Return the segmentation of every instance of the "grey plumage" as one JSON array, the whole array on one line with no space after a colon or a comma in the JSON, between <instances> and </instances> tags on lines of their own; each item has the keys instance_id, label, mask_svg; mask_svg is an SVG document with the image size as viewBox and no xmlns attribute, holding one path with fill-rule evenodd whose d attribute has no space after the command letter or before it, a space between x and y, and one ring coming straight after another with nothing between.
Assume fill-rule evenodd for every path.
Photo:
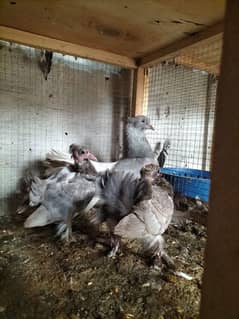
<instances>
[{"instance_id":1,"label":"grey plumage","mask_svg":"<svg viewBox=\"0 0 239 319\"><path fill-rule=\"evenodd\" d=\"M159 165L160 168L164 167L165 162L168 155L168 149L169 149L171 145L171 141L168 139L166 139L163 145L163 148L158 157L158 161Z\"/></svg>"},{"instance_id":2,"label":"grey plumage","mask_svg":"<svg viewBox=\"0 0 239 319\"><path fill-rule=\"evenodd\" d=\"M171 189L169 185L151 186L151 190L149 186L144 194L152 197L152 199L144 199L144 196L141 196L138 204L131 201L131 205L125 214L119 214L115 208L111 206L111 209L115 209L111 214L111 220L114 215L114 223L117 219L119 222L113 230L115 236L125 237L129 239L138 239L143 241L145 248L151 255L157 257L160 261L163 254L168 261L170 260L165 251L163 245L164 241L162 235L167 228L172 218L174 207L172 199L169 195ZM147 177L142 176L142 168L148 165L152 165L157 171L158 165L156 154L152 150L146 138L144 124L149 125L149 120L145 117L141 116L130 119L127 126L128 158L118 161L112 170L116 172L119 171L133 173L134 178L139 178L141 172L141 178L143 178L145 185L149 185ZM164 144L163 148L167 149L170 143L168 139ZM160 149L160 143L156 151L158 153ZM132 191L127 186L127 190L129 189L129 195ZM136 186L134 190L137 194ZM133 203L135 205L132 211ZM124 201L123 196L121 201ZM113 249L115 254L116 249ZM150 181L152 185L153 180ZM117 198L119 201L119 194Z\"/></svg>"},{"instance_id":3,"label":"grey plumage","mask_svg":"<svg viewBox=\"0 0 239 319\"><path fill-rule=\"evenodd\" d=\"M137 178L141 177L140 176L140 172L143 167L149 164L153 164L158 165L157 160L153 158L147 157L143 157L145 158L137 158L123 159L117 162L113 169L113 171L126 171L131 172Z\"/></svg>"},{"instance_id":4,"label":"grey plumage","mask_svg":"<svg viewBox=\"0 0 239 319\"><path fill-rule=\"evenodd\" d=\"M95 194L96 190L96 178L92 177L84 176L78 173L67 172L67 168L62 169L66 174L62 174L58 180L54 180L54 182L48 183L39 179L37 179L31 191L30 196L40 200L34 204L40 204L36 211L27 218L24 225L26 228L39 227L54 223L61 223L61 225L68 225L64 229L68 228L69 234L71 234L71 220L74 216L75 213L84 209Z\"/></svg>"},{"instance_id":5,"label":"grey plumage","mask_svg":"<svg viewBox=\"0 0 239 319\"><path fill-rule=\"evenodd\" d=\"M25 227L31 227L42 226L51 223L57 223L59 235L65 230L68 236L71 232L71 222L76 213L86 209L91 203L98 205L97 213L94 217L94 221L98 223L105 221L111 226L111 230L114 236L126 237L130 239L139 239L143 241L146 249L151 255L161 257L165 252L163 246L163 240L162 235L168 226L173 214L173 204L172 200L168 195L168 191L159 186L152 186L152 181L147 176L143 174L142 168L152 165L157 171L158 163L152 150L145 136L145 129L152 128L147 117L139 116L134 118L130 118L127 126L128 154L127 158L118 161L111 172L107 172L103 176L91 177L85 177L78 173L67 173L70 177L60 179L56 180L52 183L46 183L38 180L32 184L32 192L36 198L37 196L38 187L42 192L40 196L38 193L40 207L25 221ZM78 162L78 154L74 153L77 148L74 144L70 149L75 162ZM115 247L118 247L118 242L115 240Z\"/></svg>"},{"instance_id":6,"label":"grey plumage","mask_svg":"<svg viewBox=\"0 0 239 319\"><path fill-rule=\"evenodd\" d=\"M28 171L24 175L22 184L23 186L21 190L22 200L20 204L17 209L18 214L24 213L29 207L29 196L31 188L33 192L35 186L39 187L39 185L46 185L50 182L56 182L55 177L60 179L61 175L67 173L69 178L69 172L80 172L86 174L90 174L95 175L95 171L89 163L87 159L96 160L98 159L91 153L90 153L86 147L82 147L73 143L69 148L69 151L73 159L70 159L70 155L66 154L64 157L62 153L60 157L58 152L54 151L46 154L46 160L39 162L39 168L34 170ZM41 178L41 182L36 184L35 182L37 178ZM67 167L66 171L62 170ZM31 193L34 195L34 192Z\"/></svg>"},{"instance_id":7,"label":"grey plumage","mask_svg":"<svg viewBox=\"0 0 239 319\"><path fill-rule=\"evenodd\" d=\"M146 252L155 257L160 261L161 257L169 260L164 248L164 240L162 236L170 223L173 215L174 207L172 198L168 195L167 191L158 186L153 185L152 199L139 202L128 215L123 218L116 226L114 230L114 234L121 237L133 240L136 239L142 241Z\"/></svg>"},{"instance_id":8,"label":"grey plumage","mask_svg":"<svg viewBox=\"0 0 239 319\"><path fill-rule=\"evenodd\" d=\"M113 169L115 171L127 171L133 173L138 179L140 176L140 172L143 167L149 164L153 164L158 165L157 161L155 158L155 154L152 149L145 135L145 130L149 129L153 129L153 128L148 117L142 115L140 116L130 117L127 124L126 131L126 138L127 142L126 153L126 158L119 160L116 164Z\"/></svg>"},{"instance_id":9,"label":"grey plumage","mask_svg":"<svg viewBox=\"0 0 239 319\"><path fill-rule=\"evenodd\" d=\"M128 175L122 172L117 173L108 185L109 189L105 186L106 194L106 202L109 206L105 205L100 213L108 220L112 234L110 236L116 236L113 242L112 250L110 255L114 255L119 247L119 238L126 238L132 240L136 239L142 241L146 254L155 259L155 263L161 264L162 260L166 262L170 267L174 267L173 262L167 254L164 248L164 240L162 236L170 223L174 212L174 206L172 198L169 194L170 190L167 184L165 188L154 184L158 180L155 177L158 169L158 165L150 164L144 167L141 171L141 178L135 178L133 174ZM122 210L121 207L126 208Z\"/></svg>"},{"instance_id":10,"label":"grey plumage","mask_svg":"<svg viewBox=\"0 0 239 319\"><path fill-rule=\"evenodd\" d=\"M93 215L92 222L97 223L97 224L106 221L110 230L111 234L111 241L110 239L111 251L109 256L115 255L119 247L119 237L114 233L114 229L117 224L121 219L130 214L133 207L135 205L143 200L151 198L152 194L152 186L147 174L144 174L147 169L146 167L158 167L151 164L141 169L141 177L136 179L135 175L131 172L117 171L107 172L102 179L101 184L101 191L102 205L100 209Z\"/></svg>"},{"instance_id":11,"label":"grey plumage","mask_svg":"<svg viewBox=\"0 0 239 319\"><path fill-rule=\"evenodd\" d=\"M36 206L42 203L43 200L45 195L45 192L50 184L56 185L55 184L63 182L67 182L74 177L75 177L76 173L71 172L70 168L64 167L46 179L42 179L36 176L34 177L33 178L30 189L29 196L29 206Z\"/></svg>"},{"instance_id":12,"label":"grey plumage","mask_svg":"<svg viewBox=\"0 0 239 319\"><path fill-rule=\"evenodd\" d=\"M155 155L150 145L145 136L145 130L149 129L153 129L153 128L148 117L141 115L140 116L130 117L128 121L126 129L127 151L126 157L129 158L143 158L145 157L154 158Z\"/></svg>"},{"instance_id":13,"label":"grey plumage","mask_svg":"<svg viewBox=\"0 0 239 319\"><path fill-rule=\"evenodd\" d=\"M101 196L103 204L103 208L100 213L102 217L101 218L102 221L109 219L111 220L111 224L115 224L121 219L128 214L134 205L148 196L149 191L151 195L151 189L147 183L146 178L136 178L135 175L130 172L116 171L111 172L107 172L102 178L101 187Z\"/></svg>"},{"instance_id":14,"label":"grey plumage","mask_svg":"<svg viewBox=\"0 0 239 319\"><path fill-rule=\"evenodd\" d=\"M153 192L152 199L139 202L139 204L135 206L131 213L126 217L125 221L121 220L121 223L117 225L117 232L118 236L120 228L122 236L126 234L129 239L135 239L141 237L143 238L146 235L154 236L161 235L164 233L171 221L173 213L173 200L169 196L166 191L155 185L153 185ZM138 222L136 223L131 223L125 222L130 219L132 215L136 215ZM129 226L121 228L123 224L127 224ZM141 227L136 226L137 223ZM144 224L140 221L143 220ZM142 233L142 229L144 230Z\"/></svg>"},{"instance_id":15,"label":"grey plumage","mask_svg":"<svg viewBox=\"0 0 239 319\"><path fill-rule=\"evenodd\" d=\"M79 174L70 172L66 167L55 177L50 180L41 180L37 178L32 185L30 196L31 201L36 205L41 205L35 212L28 217L24 225L27 228L42 226L53 223L61 223L60 228L68 231L68 234L71 234L71 222L76 212L86 209L88 203L96 199L94 206L97 202L104 209L98 210L98 216L99 222L106 220L110 220L115 224L123 217L129 213L133 205L143 198L147 192L147 186L144 180L135 178L134 174L120 171L114 172L107 172L103 175L97 177Z\"/></svg>"},{"instance_id":16,"label":"grey plumage","mask_svg":"<svg viewBox=\"0 0 239 319\"><path fill-rule=\"evenodd\" d=\"M159 155L161 150L161 142L157 142L159 143L156 143L154 151L155 156L157 159Z\"/></svg>"},{"instance_id":17,"label":"grey plumage","mask_svg":"<svg viewBox=\"0 0 239 319\"><path fill-rule=\"evenodd\" d=\"M155 154L152 150L150 145L147 140L145 134L145 129L153 129L148 118L144 116L136 116L128 119L128 123L126 129L126 136L127 144L125 153L125 157L117 162L111 163L96 163L94 159L88 158L90 161L90 165L94 173L97 172L104 172L107 168L111 169L133 171L138 178L140 175L140 169L151 161L156 164ZM53 151L48 154L47 162L48 161L52 167L54 163L60 163L65 161L67 163L72 164L73 161L69 158L69 155L61 152ZM74 154L72 147L78 146L74 144L70 148L72 155ZM75 163L77 162L73 156ZM131 159L135 159L132 162Z\"/></svg>"}]
</instances>

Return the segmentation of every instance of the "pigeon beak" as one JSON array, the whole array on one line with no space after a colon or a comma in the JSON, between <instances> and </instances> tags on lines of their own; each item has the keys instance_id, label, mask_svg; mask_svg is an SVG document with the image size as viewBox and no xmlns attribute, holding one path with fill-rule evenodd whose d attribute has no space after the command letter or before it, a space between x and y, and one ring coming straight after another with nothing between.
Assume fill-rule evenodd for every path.
<instances>
[{"instance_id":1,"label":"pigeon beak","mask_svg":"<svg viewBox=\"0 0 239 319\"><path fill-rule=\"evenodd\" d=\"M83 160L88 159L86 160L98 161L98 159L91 153L87 151L87 152L81 155L81 159Z\"/></svg>"},{"instance_id":2,"label":"pigeon beak","mask_svg":"<svg viewBox=\"0 0 239 319\"><path fill-rule=\"evenodd\" d=\"M153 126L149 124L147 124L146 126L146 130L147 129L155 130Z\"/></svg>"},{"instance_id":3,"label":"pigeon beak","mask_svg":"<svg viewBox=\"0 0 239 319\"><path fill-rule=\"evenodd\" d=\"M92 153L88 152L87 156L88 154L88 158L89 160L98 161L98 160Z\"/></svg>"}]
</instances>

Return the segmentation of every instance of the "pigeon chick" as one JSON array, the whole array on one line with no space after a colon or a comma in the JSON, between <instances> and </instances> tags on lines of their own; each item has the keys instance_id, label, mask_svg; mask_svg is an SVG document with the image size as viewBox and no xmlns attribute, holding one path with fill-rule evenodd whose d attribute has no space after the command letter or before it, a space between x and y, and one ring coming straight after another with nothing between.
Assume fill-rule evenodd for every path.
<instances>
[{"instance_id":1,"label":"pigeon chick","mask_svg":"<svg viewBox=\"0 0 239 319\"><path fill-rule=\"evenodd\" d=\"M164 240L162 236L170 224L174 210L174 206L172 198L168 195L168 191L161 187L156 185L152 185L152 198L141 201L136 205L134 207L128 215L121 219L114 229L114 235L131 240L139 240L143 243L146 254L152 257L156 265L161 265L162 259L173 268L173 263L167 254L164 249Z\"/></svg>"},{"instance_id":2,"label":"pigeon chick","mask_svg":"<svg viewBox=\"0 0 239 319\"><path fill-rule=\"evenodd\" d=\"M115 255L119 247L120 239L114 235L114 228L121 219L130 214L132 207L140 201L144 199L151 198L152 194L152 190L151 183L142 174L141 178L137 178L132 172L122 171L112 171L108 171L102 176L101 185L101 191L100 195L101 201L101 207L95 213L90 220L95 224L106 222L110 231L110 245L112 250L109 255L111 256ZM154 166L158 168L157 164Z\"/></svg>"},{"instance_id":3,"label":"pigeon chick","mask_svg":"<svg viewBox=\"0 0 239 319\"><path fill-rule=\"evenodd\" d=\"M46 159L44 163L46 169L43 176L47 177L63 168L65 166L69 167L72 171L86 173L84 174L89 174L89 170L90 172L95 174L94 168L88 162L89 160L93 161L97 161L97 158L85 147L80 146L76 144L70 144L69 151L70 155L60 152L53 150L46 154Z\"/></svg>"},{"instance_id":4,"label":"pigeon chick","mask_svg":"<svg viewBox=\"0 0 239 319\"><path fill-rule=\"evenodd\" d=\"M40 204L36 211L27 218L24 224L25 228L39 227L54 223L60 224L58 230L58 235L62 235L62 238L71 239L72 232L71 227L71 221L75 214L85 209L95 194L96 188L96 177L93 177L70 172L67 176L45 185L43 180L37 179L31 190L30 197L32 203L32 198L35 198L34 204Z\"/></svg>"}]
</instances>

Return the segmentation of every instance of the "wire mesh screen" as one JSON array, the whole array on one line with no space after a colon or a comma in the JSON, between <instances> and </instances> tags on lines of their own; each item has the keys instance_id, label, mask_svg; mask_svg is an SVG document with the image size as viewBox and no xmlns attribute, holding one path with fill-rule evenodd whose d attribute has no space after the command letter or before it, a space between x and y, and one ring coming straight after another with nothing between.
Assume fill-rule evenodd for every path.
<instances>
[{"instance_id":1,"label":"wire mesh screen","mask_svg":"<svg viewBox=\"0 0 239 319\"><path fill-rule=\"evenodd\" d=\"M198 45L188 50L182 50L174 57L162 63L147 69L145 79L144 114L148 115L155 128L155 131L148 132L148 137L153 147L160 140L162 144L166 139L170 139L171 144L166 161L165 166L170 167L187 168L205 170L210 170L210 166L212 145L217 85L217 75L219 71L221 48L221 37L215 40L205 44L200 47Z\"/></svg>"},{"instance_id":2,"label":"wire mesh screen","mask_svg":"<svg viewBox=\"0 0 239 319\"><path fill-rule=\"evenodd\" d=\"M220 69L220 63L222 51L222 45L223 37L221 33L217 35L204 41L195 44L189 48L182 49L175 55L174 60L176 64L180 64L186 66L190 68L196 69L208 72L210 74L219 75Z\"/></svg>"},{"instance_id":3,"label":"wire mesh screen","mask_svg":"<svg viewBox=\"0 0 239 319\"><path fill-rule=\"evenodd\" d=\"M96 62L55 53L53 55L53 63L47 80L45 80L38 64L40 54L40 50L5 42L1 42L0 59L0 86L1 90L0 99L1 116L0 133L0 174L1 178L0 189L0 198L4 198L16 190L16 183L21 176L24 168L33 165L35 161L44 158L47 151L53 148L62 151L68 151L69 144L76 143L87 146L100 160L107 161L114 160L119 157L122 148L123 124L128 115L131 101L131 72L116 66Z\"/></svg>"}]
</instances>

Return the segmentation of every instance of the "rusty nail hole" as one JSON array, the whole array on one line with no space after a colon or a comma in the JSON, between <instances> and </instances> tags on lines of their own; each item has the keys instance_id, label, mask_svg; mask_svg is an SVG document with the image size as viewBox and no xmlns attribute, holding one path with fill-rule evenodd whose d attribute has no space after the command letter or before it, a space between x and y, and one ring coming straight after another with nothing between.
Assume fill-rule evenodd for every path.
<instances>
[{"instance_id":1,"label":"rusty nail hole","mask_svg":"<svg viewBox=\"0 0 239 319\"><path fill-rule=\"evenodd\" d=\"M154 20L154 23L159 24L160 24L160 20L156 19L158 20Z\"/></svg>"},{"instance_id":2,"label":"rusty nail hole","mask_svg":"<svg viewBox=\"0 0 239 319\"><path fill-rule=\"evenodd\" d=\"M53 97L53 94L49 94L49 98Z\"/></svg>"},{"instance_id":3,"label":"rusty nail hole","mask_svg":"<svg viewBox=\"0 0 239 319\"><path fill-rule=\"evenodd\" d=\"M129 6L125 5L124 8L127 9L128 7Z\"/></svg>"},{"instance_id":4,"label":"rusty nail hole","mask_svg":"<svg viewBox=\"0 0 239 319\"><path fill-rule=\"evenodd\" d=\"M32 151L31 147L30 149L29 147L29 151Z\"/></svg>"},{"instance_id":5,"label":"rusty nail hole","mask_svg":"<svg viewBox=\"0 0 239 319\"><path fill-rule=\"evenodd\" d=\"M11 5L15 5L17 3L15 1L11 1L10 3Z\"/></svg>"},{"instance_id":6,"label":"rusty nail hole","mask_svg":"<svg viewBox=\"0 0 239 319\"><path fill-rule=\"evenodd\" d=\"M108 81L110 78L111 77L105 76L105 80Z\"/></svg>"},{"instance_id":7,"label":"rusty nail hole","mask_svg":"<svg viewBox=\"0 0 239 319\"><path fill-rule=\"evenodd\" d=\"M66 137L68 134L68 132L65 132Z\"/></svg>"}]
</instances>

